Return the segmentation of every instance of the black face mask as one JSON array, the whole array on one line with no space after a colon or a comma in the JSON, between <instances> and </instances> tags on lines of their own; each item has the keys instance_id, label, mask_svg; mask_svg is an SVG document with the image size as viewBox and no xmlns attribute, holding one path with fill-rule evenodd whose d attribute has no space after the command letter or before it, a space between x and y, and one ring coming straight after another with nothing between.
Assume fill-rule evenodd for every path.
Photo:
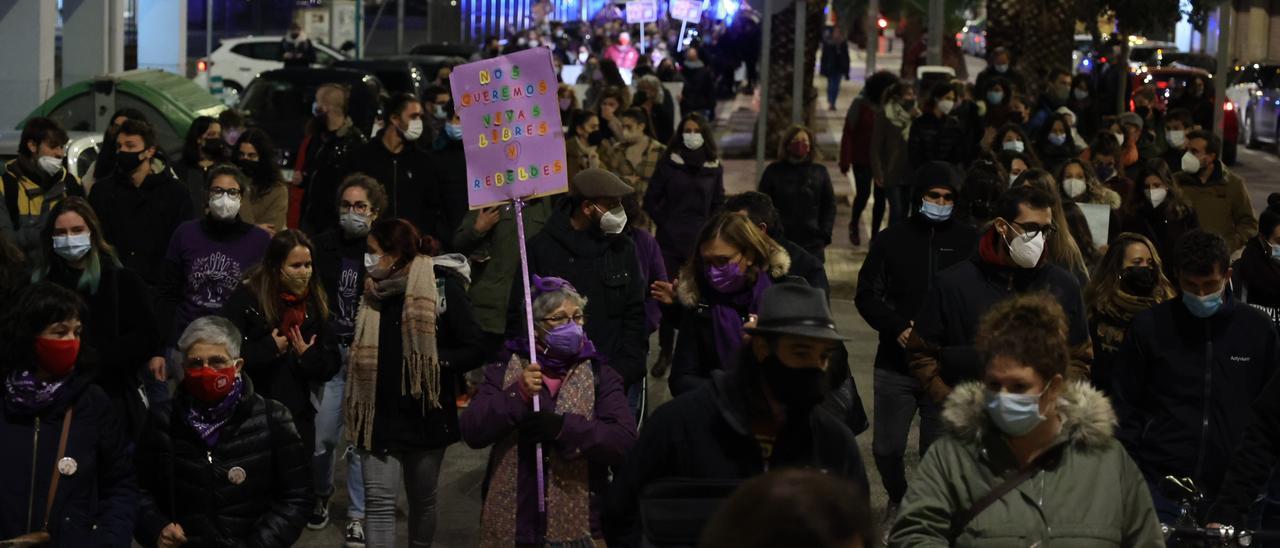
<instances>
[{"instance_id":1,"label":"black face mask","mask_svg":"<svg viewBox=\"0 0 1280 548\"><path fill-rule=\"evenodd\" d=\"M1137 107L1133 110L1138 116L1145 119L1150 114L1150 108L1144 106L1142 107Z\"/></svg>"},{"instance_id":2,"label":"black face mask","mask_svg":"<svg viewBox=\"0 0 1280 548\"><path fill-rule=\"evenodd\" d=\"M260 161L247 160L242 158L235 160L235 164L249 177L255 181L262 182L266 177L266 172L264 163Z\"/></svg>"},{"instance_id":3,"label":"black face mask","mask_svg":"<svg viewBox=\"0 0 1280 548\"><path fill-rule=\"evenodd\" d=\"M206 157L211 160L216 161L220 160L225 156L226 148L220 139L207 139L201 147L201 150Z\"/></svg>"},{"instance_id":4,"label":"black face mask","mask_svg":"<svg viewBox=\"0 0 1280 548\"><path fill-rule=\"evenodd\" d=\"M124 174L132 174L144 161L141 157L144 151L132 152L117 151L115 155L115 164L118 171Z\"/></svg>"},{"instance_id":5,"label":"black face mask","mask_svg":"<svg viewBox=\"0 0 1280 548\"><path fill-rule=\"evenodd\" d=\"M587 139L588 144L592 146L597 146L605 140L606 136L603 130L599 129L595 131L588 134Z\"/></svg>"},{"instance_id":6,"label":"black face mask","mask_svg":"<svg viewBox=\"0 0 1280 548\"><path fill-rule=\"evenodd\" d=\"M1147 267L1131 266L1123 269L1120 275L1121 287L1125 292L1138 297L1150 297L1156 285L1157 279L1157 273L1153 267Z\"/></svg>"},{"instance_id":7,"label":"black face mask","mask_svg":"<svg viewBox=\"0 0 1280 548\"><path fill-rule=\"evenodd\" d=\"M798 369L785 366L776 355L772 354L760 363L763 380L767 383L774 396L791 412L798 411L804 413L822 401L827 395L827 384L825 371L819 369L809 368ZM789 413L792 417L795 413Z\"/></svg>"}]
</instances>

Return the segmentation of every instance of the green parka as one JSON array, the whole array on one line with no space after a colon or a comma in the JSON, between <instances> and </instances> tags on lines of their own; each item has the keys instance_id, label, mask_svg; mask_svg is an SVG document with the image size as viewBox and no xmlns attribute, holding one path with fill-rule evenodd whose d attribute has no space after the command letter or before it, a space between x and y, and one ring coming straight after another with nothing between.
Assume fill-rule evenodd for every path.
<instances>
[{"instance_id":1,"label":"green parka","mask_svg":"<svg viewBox=\"0 0 1280 548\"><path fill-rule=\"evenodd\" d=\"M1071 382L1060 397L1057 408L1063 422L1059 441L1069 443L1059 459L995 502L970 521L953 545L960 547L1009 547L1050 546L1056 548L1121 546L1128 547L1165 546L1149 491L1139 470L1113 435L1116 416L1107 398L1085 383ZM977 382L959 385L946 400L942 415L949 434L932 445L918 468L890 534L889 547L952 546L947 537L952 517L961 513L1017 471L1015 460L1002 434L986 414L984 388Z\"/></svg>"}]
</instances>

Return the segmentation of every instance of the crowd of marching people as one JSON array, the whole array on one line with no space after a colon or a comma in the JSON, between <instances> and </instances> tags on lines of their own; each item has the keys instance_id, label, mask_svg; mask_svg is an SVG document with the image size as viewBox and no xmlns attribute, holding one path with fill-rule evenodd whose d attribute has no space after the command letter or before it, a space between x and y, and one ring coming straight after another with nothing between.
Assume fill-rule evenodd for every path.
<instances>
[{"instance_id":1,"label":"crowd of marching people","mask_svg":"<svg viewBox=\"0 0 1280 548\"><path fill-rule=\"evenodd\" d=\"M519 220L511 205L469 210L462 123L446 88L390 97L373 136L353 126L343 86L320 86L291 178L282 174L272 138L231 112L194 120L178 159L161 153L154 127L136 110L114 112L96 163L82 181L64 168L67 134L54 119L27 120L16 159L5 165L0 216L0 440L9 446L0 481L0 537L61 546L287 546L328 523L337 488L348 492L343 527L347 546L430 546L437 529L439 479L447 448L457 442L488 451L478 529L481 546L869 546L1033 544L1159 546L1185 507L1161 483L1166 476L1194 479L1206 503L1192 512L1205 523L1266 526L1246 518L1267 492L1279 444L1280 194L1256 216L1243 181L1222 162L1222 142L1187 108L1156 108L1148 88L1135 90L1133 112L1109 113L1089 80L1055 72L1035 83L999 48L975 84L941 83L923 90L888 73L871 74L846 115L837 167L856 182L851 244L868 246L853 304L877 335L871 425L850 374L847 330L835 326L825 262L835 229L836 195L812 128L788 127L755 191L726 196L724 166L712 125L716 87L701 44L683 48L681 63L645 69L618 23L603 22L601 55L585 60L586 98L560 86L569 193L528 200ZM870 514L871 481L855 437L867 430L889 508L880 520ZM667 376L672 402L646 409L646 378ZM908 433L918 414L920 465L906 466ZM408 537L396 533L399 499L407 500ZM534 32L515 47L537 47L544 35ZM863 210L872 201L871 229L862 232ZM680 98L663 83L683 78ZM494 40L478 56L504 53Z\"/></svg>"}]
</instances>

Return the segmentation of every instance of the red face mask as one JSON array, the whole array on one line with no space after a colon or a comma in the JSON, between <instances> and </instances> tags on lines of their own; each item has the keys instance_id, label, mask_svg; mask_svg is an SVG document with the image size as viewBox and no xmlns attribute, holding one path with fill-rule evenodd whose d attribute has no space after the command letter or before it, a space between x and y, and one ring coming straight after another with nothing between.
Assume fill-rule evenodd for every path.
<instances>
[{"instance_id":1,"label":"red face mask","mask_svg":"<svg viewBox=\"0 0 1280 548\"><path fill-rule=\"evenodd\" d=\"M237 372L235 367L228 367L221 369L215 369L208 367L193 367L185 369L186 375L182 382L182 387L196 399L206 403L215 403L221 401L230 393L234 386Z\"/></svg>"},{"instance_id":2,"label":"red face mask","mask_svg":"<svg viewBox=\"0 0 1280 548\"><path fill-rule=\"evenodd\" d=\"M55 378L60 379L67 377L73 371L77 358L80 345L80 339L54 339L42 337L36 337L34 345L34 349L37 365L44 371Z\"/></svg>"},{"instance_id":3,"label":"red face mask","mask_svg":"<svg viewBox=\"0 0 1280 548\"><path fill-rule=\"evenodd\" d=\"M810 148L810 144L802 141L793 141L788 144L788 150L791 155L796 158L803 158L808 155Z\"/></svg>"}]
</instances>

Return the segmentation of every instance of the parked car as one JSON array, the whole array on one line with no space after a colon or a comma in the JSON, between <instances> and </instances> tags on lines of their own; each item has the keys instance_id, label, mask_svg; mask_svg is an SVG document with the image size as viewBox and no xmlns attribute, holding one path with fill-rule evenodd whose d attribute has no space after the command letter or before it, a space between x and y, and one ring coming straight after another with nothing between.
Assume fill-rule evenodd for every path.
<instances>
[{"instance_id":1,"label":"parked car","mask_svg":"<svg viewBox=\"0 0 1280 548\"><path fill-rule=\"evenodd\" d=\"M1072 67L1073 73L1091 73L1093 61L1090 54L1093 50L1093 37L1088 34L1076 34L1073 38L1074 45L1072 52Z\"/></svg>"},{"instance_id":2,"label":"parked car","mask_svg":"<svg viewBox=\"0 0 1280 548\"><path fill-rule=\"evenodd\" d=\"M216 116L227 108L223 103L190 80L172 73L152 69L148 70L135 70L101 76L66 86L31 112L29 116L44 116L58 120L68 131L102 134L111 122L110 115L121 108L130 107L140 110L155 129L159 149L171 158L179 158L185 136L195 118L201 116Z\"/></svg>"},{"instance_id":3,"label":"parked car","mask_svg":"<svg viewBox=\"0 0 1280 548\"><path fill-rule=\"evenodd\" d=\"M267 71L251 82L244 92L239 107L253 127L259 127L269 134L281 152L280 163L286 167L292 167L292 161L305 132L309 120L313 118L312 108L316 90L321 84L334 83L348 86L350 91L348 112L357 128L368 134L379 111L385 93L383 85L377 77L367 72L346 68L292 68Z\"/></svg>"},{"instance_id":4,"label":"parked car","mask_svg":"<svg viewBox=\"0 0 1280 548\"><path fill-rule=\"evenodd\" d=\"M79 131L69 131L65 154L68 169L78 178L82 178L89 168L97 158L102 137L102 133ZM21 137L21 130L0 131L0 165L17 158Z\"/></svg>"},{"instance_id":5,"label":"parked car","mask_svg":"<svg viewBox=\"0 0 1280 548\"><path fill-rule=\"evenodd\" d=\"M1237 105L1229 98L1219 101L1213 97L1212 75L1204 69L1179 66L1148 68L1145 72L1134 75L1133 90L1143 85L1153 85L1156 89L1156 109L1165 110L1168 104L1180 98L1197 78L1203 79L1206 84L1205 91L1210 94L1209 100L1223 109L1223 161L1229 165L1234 165L1238 152L1237 148L1240 141L1240 126Z\"/></svg>"},{"instance_id":6,"label":"parked car","mask_svg":"<svg viewBox=\"0 0 1280 548\"><path fill-rule=\"evenodd\" d=\"M382 59L389 60L402 60L411 62L417 65L422 71L428 83L435 79L440 69L446 67L451 68L468 62L468 57L454 55L432 54L407 54L382 57Z\"/></svg>"},{"instance_id":7,"label":"parked car","mask_svg":"<svg viewBox=\"0 0 1280 548\"><path fill-rule=\"evenodd\" d=\"M460 57L464 59L469 59L476 51L476 47L466 44L421 44L410 49L410 53L416 55L432 55L452 57Z\"/></svg>"},{"instance_id":8,"label":"parked car","mask_svg":"<svg viewBox=\"0 0 1280 548\"><path fill-rule=\"evenodd\" d=\"M964 53L980 57L985 57L986 53L986 46L985 29L986 23L985 19L967 21L957 36L958 45Z\"/></svg>"},{"instance_id":9,"label":"parked car","mask_svg":"<svg viewBox=\"0 0 1280 548\"><path fill-rule=\"evenodd\" d=\"M1169 53L1174 53L1179 51L1176 45L1170 42L1142 40L1131 44L1129 52L1129 67L1131 72L1141 72L1145 68L1159 67L1164 65L1164 54Z\"/></svg>"},{"instance_id":10,"label":"parked car","mask_svg":"<svg viewBox=\"0 0 1280 548\"><path fill-rule=\"evenodd\" d=\"M1272 61L1236 66L1226 92L1228 99L1235 103L1237 112L1241 113L1240 140L1250 147L1258 147L1264 144L1280 147L1280 62Z\"/></svg>"},{"instance_id":11,"label":"parked car","mask_svg":"<svg viewBox=\"0 0 1280 548\"><path fill-rule=\"evenodd\" d=\"M429 83L429 78L418 65L404 60L393 60L381 59L342 60L334 63L332 68L348 68L373 74L380 80L388 93L408 93L421 97Z\"/></svg>"},{"instance_id":12,"label":"parked car","mask_svg":"<svg viewBox=\"0 0 1280 548\"><path fill-rule=\"evenodd\" d=\"M197 72L194 82L208 90L210 76L220 76L223 82L224 100L228 105L235 105L247 85L262 72L283 68L282 47L283 36L273 36L267 35L223 39L218 46L208 57L199 59L196 64ZM345 54L318 40L312 39L316 52L316 62L314 66L322 67L347 58Z\"/></svg>"}]
</instances>

